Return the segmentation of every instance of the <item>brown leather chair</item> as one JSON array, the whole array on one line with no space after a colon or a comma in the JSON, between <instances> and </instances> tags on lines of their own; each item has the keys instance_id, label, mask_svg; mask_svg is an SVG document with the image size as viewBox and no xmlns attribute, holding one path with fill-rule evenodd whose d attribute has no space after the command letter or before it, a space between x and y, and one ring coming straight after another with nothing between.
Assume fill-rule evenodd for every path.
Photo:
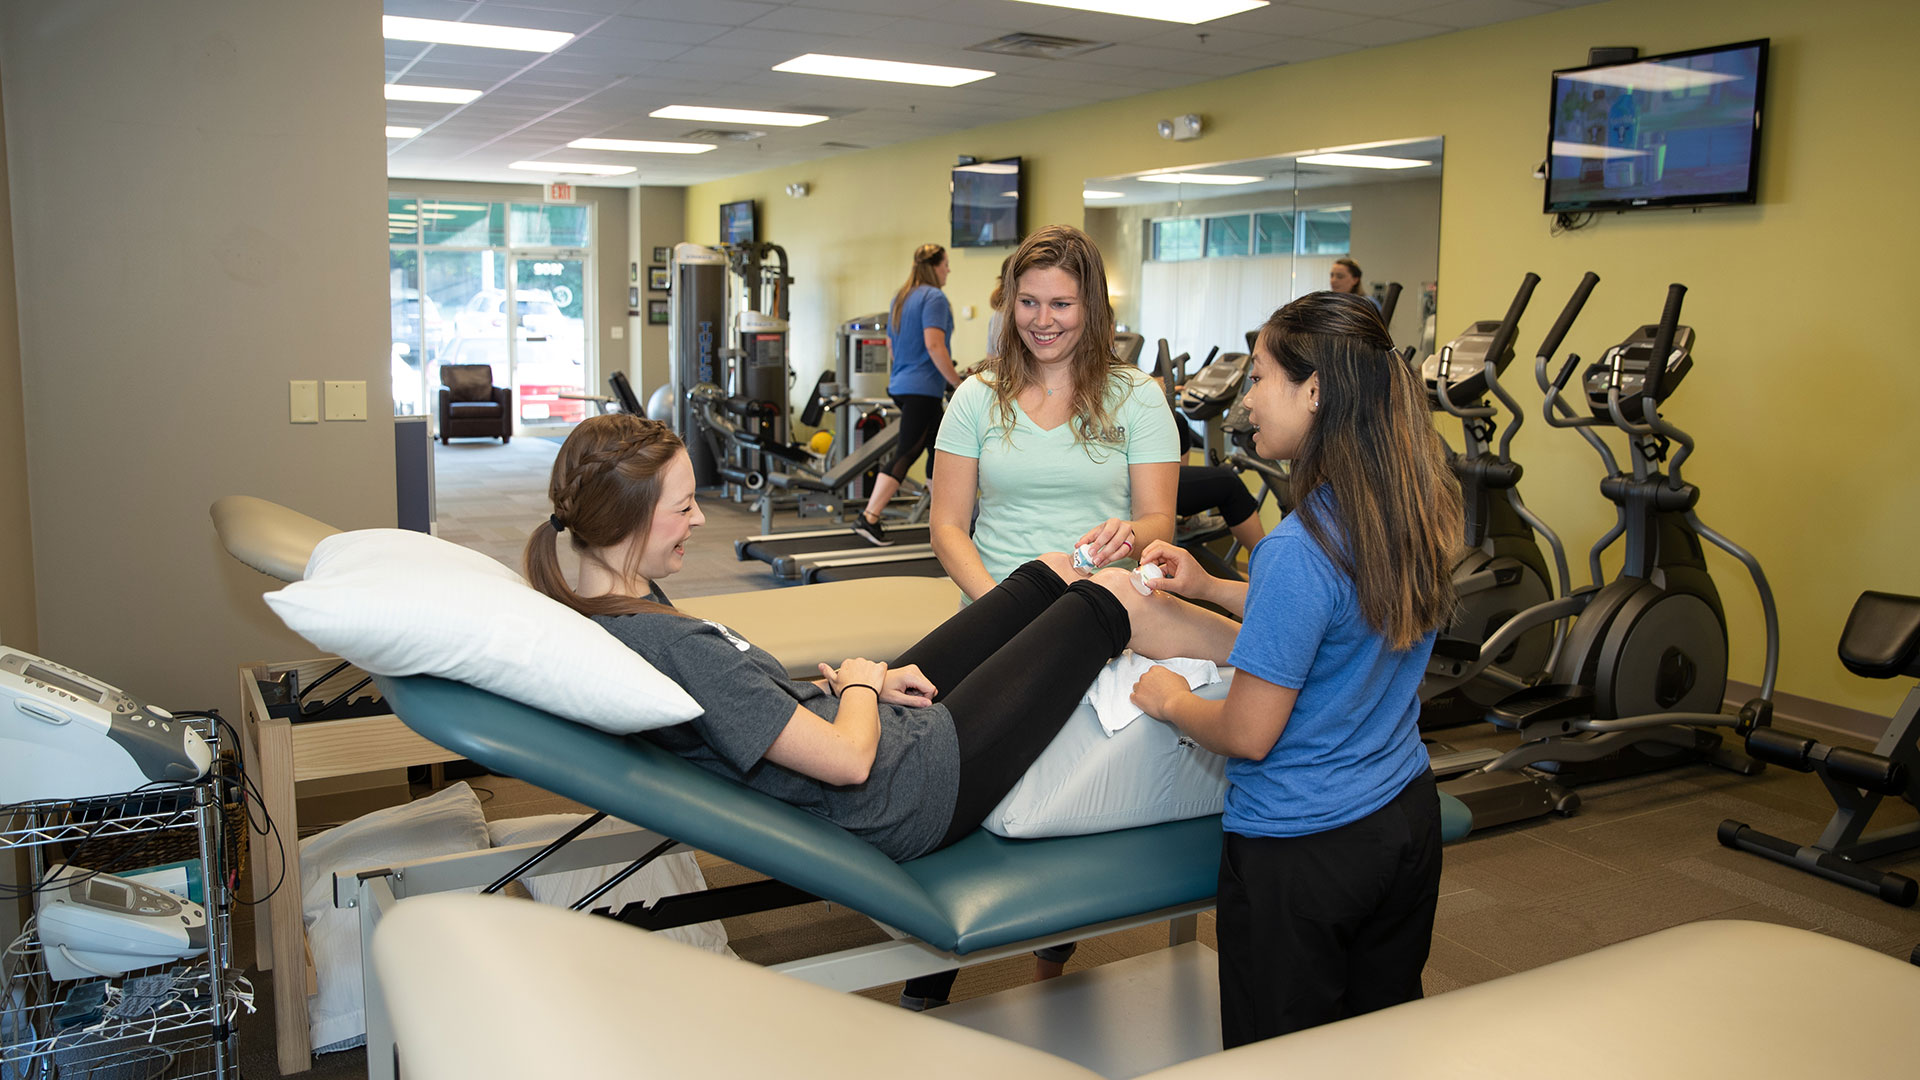
<instances>
[{"instance_id":1,"label":"brown leather chair","mask_svg":"<svg viewBox=\"0 0 1920 1080\"><path fill-rule=\"evenodd\" d=\"M440 366L439 415L440 435L443 445L455 437L499 437L504 445L510 440L512 425L511 388L493 386L491 366L486 364L452 364Z\"/></svg>"}]
</instances>

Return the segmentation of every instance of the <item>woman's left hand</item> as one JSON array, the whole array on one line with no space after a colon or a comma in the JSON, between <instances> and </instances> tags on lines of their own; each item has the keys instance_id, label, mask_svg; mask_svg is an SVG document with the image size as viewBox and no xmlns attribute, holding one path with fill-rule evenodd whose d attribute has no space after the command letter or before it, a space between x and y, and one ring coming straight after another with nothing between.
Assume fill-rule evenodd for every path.
<instances>
[{"instance_id":1,"label":"woman's left hand","mask_svg":"<svg viewBox=\"0 0 1920 1080\"><path fill-rule=\"evenodd\" d=\"M1116 560L1136 555L1133 522L1127 519L1112 518L1084 534L1075 543L1075 548L1089 543L1093 544L1092 560L1096 566L1104 566Z\"/></svg>"},{"instance_id":2,"label":"woman's left hand","mask_svg":"<svg viewBox=\"0 0 1920 1080\"><path fill-rule=\"evenodd\" d=\"M1130 696L1132 703L1149 715L1157 719L1166 720L1170 705L1180 695L1190 693L1186 679L1165 666L1156 664L1143 673L1136 683Z\"/></svg>"},{"instance_id":3,"label":"woman's left hand","mask_svg":"<svg viewBox=\"0 0 1920 1080\"><path fill-rule=\"evenodd\" d=\"M938 689L923 675L917 665L908 665L901 668L889 668L880 696L882 702L913 707L923 707L931 705Z\"/></svg>"}]
</instances>

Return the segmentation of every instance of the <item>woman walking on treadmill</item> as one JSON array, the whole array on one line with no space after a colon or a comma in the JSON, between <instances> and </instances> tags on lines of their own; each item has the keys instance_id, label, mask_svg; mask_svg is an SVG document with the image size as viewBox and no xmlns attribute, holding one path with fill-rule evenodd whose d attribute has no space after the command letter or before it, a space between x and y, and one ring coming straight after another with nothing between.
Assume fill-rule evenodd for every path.
<instances>
[{"instance_id":1,"label":"woman walking on treadmill","mask_svg":"<svg viewBox=\"0 0 1920 1080\"><path fill-rule=\"evenodd\" d=\"M1200 700L1173 672L1157 667L1138 680L1133 703L1229 761L1217 911L1223 1044L1228 1048L1420 998L1436 909L1440 871L1440 812L1434 780L1417 728L1417 692L1438 628L1451 619L1460 499L1417 376L1400 359L1374 305L1360 297L1329 292L1310 293L1278 310L1259 332L1246 400L1261 457L1291 461L1297 507L1252 553L1249 584L1211 578L1184 549L1155 543L1141 557L1165 573L1150 586L1245 616L1229 654L1237 675L1225 701ZM1218 614L1177 603L1197 655L1215 654L1225 628Z\"/></svg>"},{"instance_id":2,"label":"woman walking on treadmill","mask_svg":"<svg viewBox=\"0 0 1920 1080\"><path fill-rule=\"evenodd\" d=\"M916 249L909 277L893 298L888 322L891 369L888 391L901 414L897 451L889 464L876 475L868 503L853 527L855 533L876 546L891 545L880 517L914 462L933 445L941 420L945 392L960 381L949 349L954 324L950 305L942 290L951 270L945 248L929 242ZM932 466L930 461L927 475L931 482Z\"/></svg>"}]
</instances>

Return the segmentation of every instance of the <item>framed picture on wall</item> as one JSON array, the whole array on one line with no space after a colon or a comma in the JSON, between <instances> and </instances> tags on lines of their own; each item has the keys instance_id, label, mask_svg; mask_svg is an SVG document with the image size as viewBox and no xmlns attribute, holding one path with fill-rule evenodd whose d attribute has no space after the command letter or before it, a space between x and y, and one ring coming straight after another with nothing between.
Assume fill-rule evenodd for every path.
<instances>
[{"instance_id":1,"label":"framed picture on wall","mask_svg":"<svg viewBox=\"0 0 1920 1080\"><path fill-rule=\"evenodd\" d=\"M657 246L652 248L652 261L662 263L669 261L670 255L670 249L666 246Z\"/></svg>"},{"instance_id":2,"label":"framed picture on wall","mask_svg":"<svg viewBox=\"0 0 1920 1080\"><path fill-rule=\"evenodd\" d=\"M671 277L667 266L656 266L648 267L648 289L652 292L670 292Z\"/></svg>"},{"instance_id":3,"label":"framed picture on wall","mask_svg":"<svg viewBox=\"0 0 1920 1080\"><path fill-rule=\"evenodd\" d=\"M647 303L647 324L652 325L664 325L669 323L669 301L665 299L650 299Z\"/></svg>"}]
</instances>

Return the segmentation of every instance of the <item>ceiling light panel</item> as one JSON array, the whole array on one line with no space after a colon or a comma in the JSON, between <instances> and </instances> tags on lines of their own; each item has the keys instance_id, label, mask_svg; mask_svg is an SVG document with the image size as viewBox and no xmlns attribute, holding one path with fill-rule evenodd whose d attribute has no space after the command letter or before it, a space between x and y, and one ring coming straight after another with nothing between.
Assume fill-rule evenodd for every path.
<instances>
[{"instance_id":1,"label":"ceiling light panel","mask_svg":"<svg viewBox=\"0 0 1920 1080\"><path fill-rule=\"evenodd\" d=\"M1188 24L1199 24L1236 14L1269 6L1267 0L1016 0L1020 2L1107 14Z\"/></svg>"},{"instance_id":2,"label":"ceiling light panel","mask_svg":"<svg viewBox=\"0 0 1920 1080\"><path fill-rule=\"evenodd\" d=\"M1257 183L1266 177L1225 174L1172 173L1161 173L1138 176L1138 181L1167 184L1192 184L1199 185L1232 186Z\"/></svg>"},{"instance_id":3,"label":"ceiling light panel","mask_svg":"<svg viewBox=\"0 0 1920 1080\"><path fill-rule=\"evenodd\" d=\"M403 101L466 104L482 96L483 91L448 87L440 87L385 83L385 98L390 101Z\"/></svg>"},{"instance_id":4,"label":"ceiling light panel","mask_svg":"<svg viewBox=\"0 0 1920 1080\"><path fill-rule=\"evenodd\" d=\"M383 36L390 39L542 53L550 53L566 45L575 35L565 32L496 25L390 16L383 16Z\"/></svg>"},{"instance_id":5,"label":"ceiling light panel","mask_svg":"<svg viewBox=\"0 0 1920 1080\"><path fill-rule=\"evenodd\" d=\"M772 71L941 87L959 86L993 77L995 71L813 53L808 53L774 66Z\"/></svg>"},{"instance_id":6,"label":"ceiling light panel","mask_svg":"<svg viewBox=\"0 0 1920 1080\"><path fill-rule=\"evenodd\" d=\"M394 125L385 125L385 138L409 139L421 134L422 128Z\"/></svg>"},{"instance_id":7,"label":"ceiling light panel","mask_svg":"<svg viewBox=\"0 0 1920 1080\"><path fill-rule=\"evenodd\" d=\"M1107 200L1123 198L1125 193L1121 192L1098 190L1083 190L1083 198L1087 200Z\"/></svg>"},{"instance_id":8,"label":"ceiling light panel","mask_svg":"<svg viewBox=\"0 0 1920 1080\"><path fill-rule=\"evenodd\" d=\"M629 174L637 171L636 167L580 163L523 160L510 163L508 167L517 170L561 174L580 174L604 176L612 176Z\"/></svg>"},{"instance_id":9,"label":"ceiling light panel","mask_svg":"<svg viewBox=\"0 0 1920 1080\"><path fill-rule=\"evenodd\" d=\"M1345 153L1325 153L1303 156L1295 160L1303 164L1359 168L1392 170L1416 168L1432 164L1428 160Z\"/></svg>"},{"instance_id":10,"label":"ceiling light panel","mask_svg":"<svg viewBox=\"0 0 1920 1080\"><path fill-rule=\"evenodd\" d=\"M567 144L569 148L639 153L678 154L697 154L715 150L717 145L710 143L649 141L595 138L574 139Z\"/></svg>"},{"instance_id":11,"label":"ceiling light panel","mask_svg":"<svg viewBox=\"0 0 1920 1080\"><path fill-rule=\"evenodd\" d=\"M808 126L830 119L825 115L698 106L674 105L652 111L649 116L659 118L786 127Z\"/></svg>"}]
</instances>

